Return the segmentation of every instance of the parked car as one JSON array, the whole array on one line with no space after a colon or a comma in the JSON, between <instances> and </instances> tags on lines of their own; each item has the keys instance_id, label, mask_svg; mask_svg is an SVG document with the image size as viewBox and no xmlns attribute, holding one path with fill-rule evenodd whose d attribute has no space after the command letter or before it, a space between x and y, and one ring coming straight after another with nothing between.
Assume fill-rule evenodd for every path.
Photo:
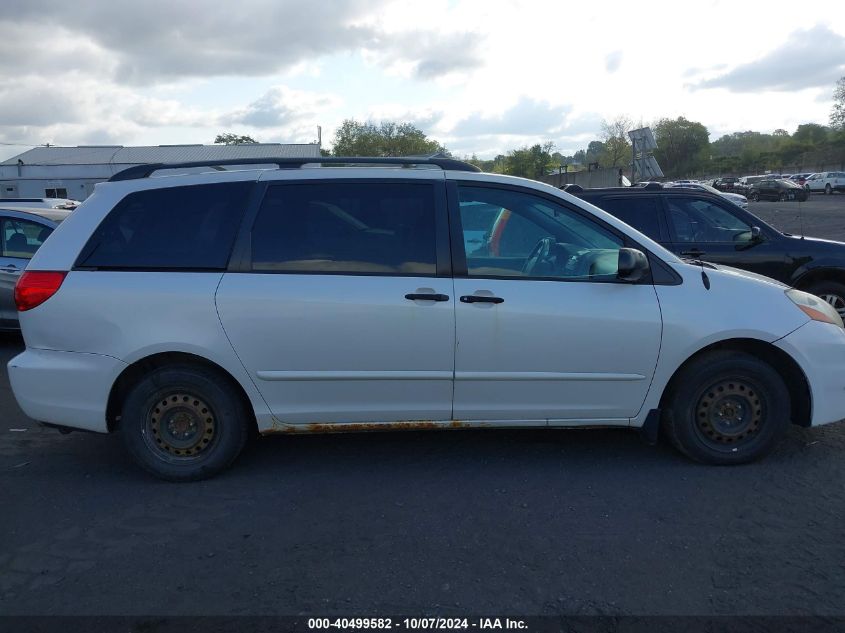
<instances>
[{"instance_id":1,"label":"parked car","mask_svg":"<svg viewBox=\"0 0 845 633\"><path fill-rule=\"evenodd\" d=\"M812 175L811 173L803 173L799 174L790 175L789 179L793 181L800 186L804 185L808 177Z\"/></svg>"},{"instance_id":2,"label":"parked car","mask_svg":"<svg viewBox=\"0 0 845 633\"><path fill-rule=\"evenodd\" d=\"M758 175L754 176L747 176L741 177L734 187L734 192L739 193L747 197L750 193L751 186L757 182L770 178L768 175Z\"/></svg>"},{"instance_id":3,"label":"parked car","mask_svg":"<svg viewBox=\"0 0 845 633\"><path fill-rule=\"evenodd\" d=\"M671 183L667 186L672 187L693 189L705 191L718 195L746 210L748 206L748 201L746 197L742 195L725 191L721 191L709 185L701 183Z\"/></svg>"},{"instance_id":4,"label":"parked car","mask_svg":"<svg viewBox=\"0 0 845 633\"><path fill-rule=\"evenodd\" d=\"M753 184L750 188L748 196L754 201L765 200L788 201L794 200L799 201L806 201L808 198L808 192L795 182L788 180L770 180L766 179Z\"/></svg>"},{"instance_id":5,"label":"parked car","mask_svg":"<svg viewBox=\"0 0 845 633\"><path fill-rule=\"evenodd\" d=\"M822 192L826 194L832 194L834 191L845 192L845 172L821 172L810 175L803 186L810 192Z\"/></svg>"},{"instance_id":6,"label":"parked car","mask_svg":"<svg viewBox=\"0 0 845 633\"><path fill-rule=\"evenodd\" d=\"M742 269L769 277L791 286L821 297L845 318L845 243L782 233L751 213L727 202L723 197L706 192L677 188L664 188L645 191L628 188L574 190L575 195L611 213L645 234L682 258L691 258Z\"/></svg>"},{"instance_id":7,"label":"parked car","mask_svg":"<svg viewBox=\"0 0 845 633\"><path fill-rule=\"evenodd\" d=\"M0 208L0 331L19 330L17 311L14 298L14 288L23 270L36 251L69 212L44 208L26 209Z\"/></svg>"},{"instance_id":8,"label":"parked car","mask_svg":"<svg viewBox=\"0 0 845 633\"><path fill-rule=\"evenodd\" d=\"M736 270L685 262L623 222L580 199L540 182L486 173L457 160L430 158L323 158L320 163L356 166L320 170L310 159L278 159L279 169L218 171L234 160L208 167L212 173L148 178L163 166L135 166L114 176L66 219L33 258L15 291L26 350L9 362L10 382L19 404L30 417L55 425L119 434L132 456L154 475L173 480L200 479L222 470L237 457L252 427L265 434L435 428L607 426L640 429L652 442L659 427L684 454L706 463L735 464L769 453L792 422L809 427L845 418L845 394L841 374L845 335L839 313L815 296ZM642 195L697 200L706 194L695 191L626 188ZM751 244L760 234L732 225L723 229L734 244ZM713 201L739 214L744 212L714 195Z\"/></svg>"},{"instance_id":9,"label":"parked car","mask_svg":"<svg viewBox=\"0 0 845 633\"><path fill-rule=\"evenodd\" d=\"M739 179L735 177L723 177L717 179L713 181L712 186L716 189L720 191L727 192L731 192L736 186L739 181Z\"/></svg>"},{"instance_id":10,"label":"parked car","mask_svg":"<svg viewBox=\"0 0 845 633\"><path fill-rule=\"evenodd\" d=\"M39 208L72 210L81 204L80 201L62 198L5 198L0 200L0 208Z\"/></svg>"}]
</instances>

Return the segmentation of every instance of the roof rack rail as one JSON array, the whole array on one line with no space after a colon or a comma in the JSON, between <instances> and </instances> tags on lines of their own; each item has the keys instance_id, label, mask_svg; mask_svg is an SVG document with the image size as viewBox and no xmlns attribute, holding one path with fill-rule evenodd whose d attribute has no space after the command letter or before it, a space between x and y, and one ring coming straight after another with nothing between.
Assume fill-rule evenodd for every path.
<instances>
[{"instance_id":1,"label":"roof rack rail","mask_svg":"<svg viewBox=\"0 0 845 633\"><path fill-rule=\"evenodd\" d=\"M433 165L444 170L477 172L481 171L478 167L455 159L439 157L335 157L269 158L253 158L210 160L193 162L143 164L127 168L113 175L108 182L147 178L156 171L164 169L173 169L207 167L215 168L230 165L264 165L275 164L279 169L298 168L310 164L349 165Z\"/></svg>"}]
</instances>

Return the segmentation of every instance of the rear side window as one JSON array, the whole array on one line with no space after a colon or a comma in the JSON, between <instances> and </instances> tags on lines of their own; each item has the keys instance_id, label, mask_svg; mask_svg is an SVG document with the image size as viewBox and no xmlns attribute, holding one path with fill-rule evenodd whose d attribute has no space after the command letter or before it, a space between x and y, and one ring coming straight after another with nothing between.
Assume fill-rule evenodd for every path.
<instances>
[{"instance_id":1,"label":"rear side window","mask_svg":"<svg viewBox=\"0 0 845 633\"><path fill-rule=\"evenodd\" d=\"M241 182L147 190L128 194L106 217L89 240L77 261L77 266L104 269L151 269L220 270L226 268L238 227L253 183Z\"/></svg>"},{"instance_id":2,"label":"rear side window","mask_svg":"<svg viewBox=\"0 0 845 633\"><path fill-rule=\"evenodd\" d=\"M428 183L363 183L322 182L311 184L287 184L269 188L252 229L252 269L258 271L317 273L434 275L436 271L436 257L434 187Z\"/></svg>"},{"instance_id":3,"label":"rear side window","mask_svg":"<svg viewBox=\"0 0 845 633\"><path fill-rule=\"evenodd\" d=\"M654 197L631 196L626 198L608 198L596 201L595 204L654 240L660 241L661 237L659 216L660 208L658 199Z\"/></svg>"},{"instance_id":4,"label":"rear side window","mask_svg":"<svg viewBox=\"0 0 845 633\"><path fill-rule=\"evenodd\" d=\"M29 221L13 218L5 218L0 221L0 253L4 257L30 259L38 248L52 232L52 228Z\"/></svg>"}]
</instances>

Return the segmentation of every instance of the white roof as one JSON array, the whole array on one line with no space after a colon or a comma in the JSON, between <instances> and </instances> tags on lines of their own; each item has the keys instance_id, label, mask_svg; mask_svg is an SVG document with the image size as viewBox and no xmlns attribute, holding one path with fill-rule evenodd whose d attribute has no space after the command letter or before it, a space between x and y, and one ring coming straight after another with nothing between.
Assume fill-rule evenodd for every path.
<instances>
[{"instance_id":1,"label":"white roof","mask_svg":"<svg viewBox=\"0 0 845 633\"><path fill-rule=\"evenodd\" d=\"M224 145L175 145L127 147L115 146L37 147L4 161L0 165L17 165L19 160L25 165L91 165L108 164L127 165L157 163L166 163L247 158L308 157L320 157L320 150L318 144L293 144L262 143L258 144Z\"/></svg>"}]
</instances>

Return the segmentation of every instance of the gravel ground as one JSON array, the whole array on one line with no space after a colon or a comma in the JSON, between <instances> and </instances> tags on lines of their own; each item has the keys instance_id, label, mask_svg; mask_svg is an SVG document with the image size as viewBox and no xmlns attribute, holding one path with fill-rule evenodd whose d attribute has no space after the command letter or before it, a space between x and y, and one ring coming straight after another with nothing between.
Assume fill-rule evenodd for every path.
<instances>
[{"instance_id":1,"label":"gravel ground","mask_svg":"<svg viewBox=\"0 0 845 633\"><path fill-rule=\"evenodd\" d=\"M474 431L268 438L255 442L230 471L210 481L178 486L153 480L131 464L116 438L78 432L67 436L38 427L19 411L10 390L4 364L23 347L19 337L0 338L0 473L0 614L174 615L303 614L309 615L442 614L523 614L845 615L845 485L845 422L813 430L794 428L775 454L756 464L728 469L690 463L665 445L647 447L630 431ZM815 197L801 208L807 235L845 239L845 196ZM751 210L782 229L796 231L797 203L754 203Z\"/></svg>"},{"instance_id":2,"label":"gravel ground","mask_svg":"<svg viewBox=\"0 0 845 633\"><path fill-rule=\"evenodd\" d=\"M749 202L749 210L780 230L798 235L845 241L845 195L839 194L828 196L821 194L813 194L807 202Z\"/></svg>"}]
</instances>

